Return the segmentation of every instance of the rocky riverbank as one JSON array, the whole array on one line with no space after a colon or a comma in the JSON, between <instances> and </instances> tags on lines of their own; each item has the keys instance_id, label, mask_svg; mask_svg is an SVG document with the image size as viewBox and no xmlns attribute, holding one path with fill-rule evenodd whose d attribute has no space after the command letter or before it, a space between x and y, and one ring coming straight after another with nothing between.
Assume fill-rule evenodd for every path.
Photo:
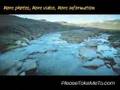
<instances>
[{"instance_id":1,"label":"rocky riverbank","mask_svg":"<svg viewBox=\"0 0 120 90\"><path fill-rule=\"evenodd\" d=\"M109 34L103 33L100 34L95 36L91 36L84 38L81 42L73 43L66 41L68 40L63 40L62 36L62 32L57 32L59 33L52 33L46 34L36 40L28 41L30 43L25 44L17 42L19 44L25 45L24 47L20 47L4 53L0 55L0 75L120 75L120 61L119 50L118 48L114 48L109 41ZM78 31L74 31L79 33L79 29ZM68 33L70 33L69 30Z\"/></svg>"}]
</instances>

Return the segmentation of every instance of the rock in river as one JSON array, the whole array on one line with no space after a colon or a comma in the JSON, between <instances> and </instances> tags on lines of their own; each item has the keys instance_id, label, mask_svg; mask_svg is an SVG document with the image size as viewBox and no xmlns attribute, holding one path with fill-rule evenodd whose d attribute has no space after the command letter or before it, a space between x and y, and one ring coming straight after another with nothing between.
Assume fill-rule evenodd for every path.
<instances>
[{"instance_id":1,"label":"rock in river","mask_svg":"<svg viewBox=\"0 0 120 90\"><path fill-rule=\"evenodd\" d=\"M92 61L88 61L85 63L83 65L84 68L92 69L95 70L93 69L98 69L99 67L104 65L104 64L103 60L99 59L93 59Z\"/></svg>"},{"instance_id":2,"label":"rock in river","mask_svg":"<svg viewBox=\"0 0 120 90\"><path fill-rule=\"evenodd\" d=\"M81 47L80 50L79 54L81 58L82 56L82 59L86 60L90 60L97 57L97 54L95 50L88 47Z\"/></svg>"}]
</instances>

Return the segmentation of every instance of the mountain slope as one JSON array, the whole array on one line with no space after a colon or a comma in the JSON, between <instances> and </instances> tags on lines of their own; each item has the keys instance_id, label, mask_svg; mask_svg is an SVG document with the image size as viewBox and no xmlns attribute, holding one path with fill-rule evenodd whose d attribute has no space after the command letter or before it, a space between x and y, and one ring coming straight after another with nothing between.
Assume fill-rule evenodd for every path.
<instances>
[{"instance_id":1,"label":"mountain slope","mask_svg":"<svg viewBox=\"0 0 120 90\"><path fill-rule=\"evenodd\" d=\"M116 30L120 30L120 20L109 20L107 21L101 22L97 22L93 23L85 24L82 26L88 27L92 27L104 29L109 29Z\"/></svg>"}]
</instances>

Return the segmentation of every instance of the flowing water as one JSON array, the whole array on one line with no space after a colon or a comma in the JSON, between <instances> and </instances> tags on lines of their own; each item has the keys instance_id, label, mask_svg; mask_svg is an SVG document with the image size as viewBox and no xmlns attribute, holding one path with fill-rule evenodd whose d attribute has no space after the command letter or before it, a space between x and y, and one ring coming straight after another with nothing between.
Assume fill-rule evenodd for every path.
<instances>
[{"instance_id":1,"label":"flowing water","mask_svg":"<svg viewBox=\"0 0 120 90\"><path fill-rule=\"evenodd\" d=\"M37 39L30 42L30 44L25 47L18 48L7 52L0 55L0 72L4 72L5 75L25 75L25 71L26 72L30 70L35 69L36 75L119 75L120 65L120 59L117 55L117 50L111 46L109 41L108 40L109 35L107 34L101 34L98 36L94 37L90 37L84 40L83 42L79 43L69 43L66 41L61 39L61 32L57 32L55 33L51 33L44 35L41 37ZM110 63L113 61L117 61L117 64L112 65L112 67ZM114 65L117 69L113 70ZM114 71L117 70L118 72ZM107 65L106 63L107 61Z\"/></svg>"}]
</instances>

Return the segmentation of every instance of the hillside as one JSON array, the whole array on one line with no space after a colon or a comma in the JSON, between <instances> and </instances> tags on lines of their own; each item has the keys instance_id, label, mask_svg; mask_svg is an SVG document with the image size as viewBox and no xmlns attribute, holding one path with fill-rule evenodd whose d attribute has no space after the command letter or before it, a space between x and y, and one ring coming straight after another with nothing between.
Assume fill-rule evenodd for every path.
<instances>
[{"instance_id":1,"label":"hillside","mask_svg":"<svg viewBox=\"0 0 120 90\"><path fill-rule=\"evenodd\" d=\"M88 27L92 27L104 29L109 29L116 30L120 30L120 20L119 19L117 20L111 20L100 22L96 22L92 23L84 24L81 26Z\"/></svg>"}]
</instances>

